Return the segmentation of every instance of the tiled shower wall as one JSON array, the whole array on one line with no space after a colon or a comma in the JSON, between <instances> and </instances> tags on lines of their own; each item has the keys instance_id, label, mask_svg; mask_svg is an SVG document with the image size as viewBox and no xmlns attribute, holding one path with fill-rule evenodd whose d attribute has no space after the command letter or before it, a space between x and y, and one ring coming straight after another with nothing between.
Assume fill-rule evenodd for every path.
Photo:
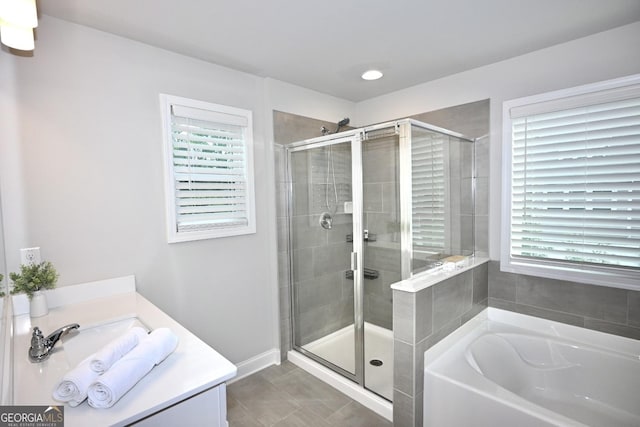
<instances>
[{"instance_id":1,"label":"tiled shower wall","mask_svg":"<svg viewBox=\"0 0 640 427\"><path fill-rule=\"evenodd\" d=\"M394 135L366 141L363 146L363 186L364 196L363 205L364 220L363 229L368 230L372 238L364 243L364 267L375 271L379 276L374 279L365 275L364 286L364 321L390 330L392 326L392 295L390 284L401 280L400 249L400 219L398 194L399 188L399 137Z\"/></svg>"}]
</instances>

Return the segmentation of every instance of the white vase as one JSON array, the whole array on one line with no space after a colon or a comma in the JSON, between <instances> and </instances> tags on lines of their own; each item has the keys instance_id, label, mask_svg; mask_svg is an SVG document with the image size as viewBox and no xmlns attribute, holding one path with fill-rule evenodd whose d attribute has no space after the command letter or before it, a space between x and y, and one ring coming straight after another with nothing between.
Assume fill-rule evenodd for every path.
<instances>
[{"instance_id":1,"label":"white vase","mask_svg":"<svg viewBox=\"0 0 640 427\"><path fill-rule=\"evenodd\" d=\"M35 291L30 301L30 317L40 317L48 314L48 306L46 296L44 292L40 291Z\"/></svg>"}]
</instances>

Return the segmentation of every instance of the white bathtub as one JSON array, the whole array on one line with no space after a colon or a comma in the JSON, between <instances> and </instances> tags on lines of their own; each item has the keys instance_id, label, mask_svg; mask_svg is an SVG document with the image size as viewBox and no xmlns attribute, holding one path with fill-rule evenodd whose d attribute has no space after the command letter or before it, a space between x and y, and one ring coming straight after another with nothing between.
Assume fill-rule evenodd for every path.
<instances>
[{"instance_id":1,"label":"white bathtub","mask_svg":"<svg viewBox=\"0 0 640 427\"><path fill-rule=\"evenodd\" d=\"M425 353L424 404L424 427L449 426L517 426L521 427L558 426L640 426L640 341L616 336L501 310L489 308Z\"/></svg>"}]
</instances>

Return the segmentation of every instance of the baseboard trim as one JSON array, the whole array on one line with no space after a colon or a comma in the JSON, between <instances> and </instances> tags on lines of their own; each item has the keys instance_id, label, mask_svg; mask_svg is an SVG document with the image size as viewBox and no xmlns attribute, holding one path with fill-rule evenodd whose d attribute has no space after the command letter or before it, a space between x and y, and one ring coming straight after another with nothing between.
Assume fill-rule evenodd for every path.
<instances>
[{"instance_id":1,"label":"baseboard trim","mask_svg":"<svg viewBox=\"0 0 640 427\"><path fill-rule=\"evenodd\" d=\"M277 349L272 349L249 359L235 364L238 370L237 375L226 383L230 384L272 365L280 365L280 351Z\"/></svg>"}]
</instances>

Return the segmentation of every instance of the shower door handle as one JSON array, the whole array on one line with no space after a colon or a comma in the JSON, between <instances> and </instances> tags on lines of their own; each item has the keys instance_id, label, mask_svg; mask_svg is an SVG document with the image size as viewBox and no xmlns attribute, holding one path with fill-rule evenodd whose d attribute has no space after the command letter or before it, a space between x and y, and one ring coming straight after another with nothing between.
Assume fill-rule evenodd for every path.
<instances>
[{"instance_id":1,"label":"shower door handle","mask_svg":"<svg viewBox=\"0 0 640 427\"><path fill-rule=\"evenodd\" d=\"M355 271L357 268L357 253L355 252L351 252L351 270Z\"/></svg>"}]
</instances>

